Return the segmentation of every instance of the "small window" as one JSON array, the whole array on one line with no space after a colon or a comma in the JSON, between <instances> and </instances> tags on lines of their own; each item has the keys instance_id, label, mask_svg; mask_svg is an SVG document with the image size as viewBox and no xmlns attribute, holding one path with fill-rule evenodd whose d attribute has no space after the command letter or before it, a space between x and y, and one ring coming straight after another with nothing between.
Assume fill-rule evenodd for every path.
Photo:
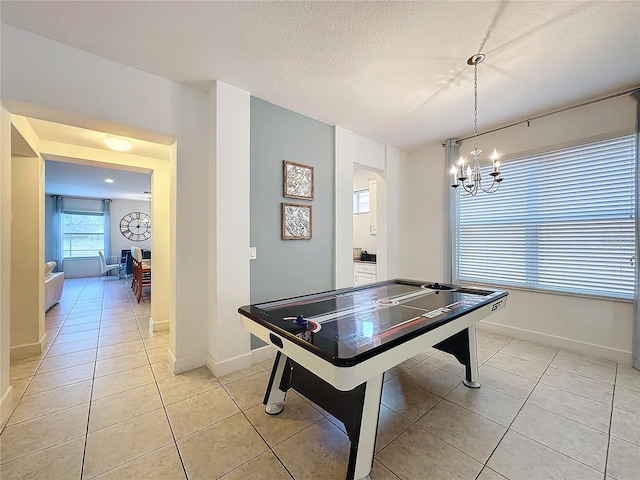
<instances>
[{"instance_id":1,"label":"small window","mask_svg":"<svg viewBox=\"0 0 640 480\"><path fill-rule=\"evenodd\" d=\"M63 223L62 227L63 239L63 257L67 258L98 257L98 250L104 250L104 217L102 213L65 212L63 216Z\"/></svg>"},{"instance_id":2,"label":"small window","mask_svg":"<svg viewBox=\"0 0 640 480\"><path fill-rule=\"evenodd\" d=\"M355 191L353 195L353 213L356 214L365 213L369 213L370 209L370 203L369 199L370 197L368 188L363 190Z\"/></svg>"}]
</instances>

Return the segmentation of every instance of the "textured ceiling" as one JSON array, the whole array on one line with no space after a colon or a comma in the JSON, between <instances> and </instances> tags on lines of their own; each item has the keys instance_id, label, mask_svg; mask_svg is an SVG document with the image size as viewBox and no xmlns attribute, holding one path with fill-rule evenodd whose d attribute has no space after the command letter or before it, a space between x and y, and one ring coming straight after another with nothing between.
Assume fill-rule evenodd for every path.
<instances>
[{"instance_id":1,"label":"textured ceiling","mask_svg":"<svg viewBox=\"0 0 640 480\"><path fill-rule=\"evenodd\" d=\"M248 91L252 95L327 123L339 125L365 137L412 151L432 142L470 134L473 128L473 69L465 64L468 57L481 50L488 56L479 68L479 129L484 130L640 85L640 2L533 1L529 2L463 1L381 2L102 2L17 2L3 0L0 4L2 22L157 75L206 90L215 78Z\"/></svg>"}]
</instances>

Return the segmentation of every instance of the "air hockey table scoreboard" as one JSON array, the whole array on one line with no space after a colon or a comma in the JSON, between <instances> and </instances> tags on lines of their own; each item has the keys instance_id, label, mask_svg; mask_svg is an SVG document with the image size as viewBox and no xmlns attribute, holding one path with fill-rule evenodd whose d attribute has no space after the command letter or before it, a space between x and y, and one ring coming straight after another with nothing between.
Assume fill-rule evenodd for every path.
<instances>
[{"instance_id":1,"label":"air hockey table scoreboard","mask_svg":"<svg viewBox=\"0 0 640 480\"><path fill-rule=\"evenodd\" d=\"M465 366L466 376L463 383L470 388L479 388L475 323L505 307L508 293L504 291L400 279L240 307L244 329L276 348L277 352L264 400L266 414L276 415L282 411L287 391L292 388L344 422L351 444L346 476L347 480L368 479L372 467L384 372L430 347L452 354Z\"/></svg>"}]
</instances>

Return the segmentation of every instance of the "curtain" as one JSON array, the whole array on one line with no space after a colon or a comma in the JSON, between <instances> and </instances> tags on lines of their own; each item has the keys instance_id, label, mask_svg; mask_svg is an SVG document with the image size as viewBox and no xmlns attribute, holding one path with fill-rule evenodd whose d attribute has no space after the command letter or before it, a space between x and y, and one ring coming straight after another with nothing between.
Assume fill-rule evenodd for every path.
<instances>
[{"instance_id":1,"label":"curtain","mask_svg":"<svg viewBox=\"0 0 640 480\"><path fill-rule=\"evenodd\" d=\"M638 267L638 263L640 251L640 222L639 218L640 206L640 89L635 91L631 95L637 101L636 120L636 167L635 184L636 192L635 199L636 203L635 208L635 237L636 243L635 262L636 270L635 268L636 277L635 286L633 328L632 349L632 363L635 369L640 370L640 320L639 289L640 275Z\"/></svg>"},{"instance_id":2,"label":"curtain","mask_svg":"<svg viewBox=\"0 0 640 480\"><path fill-rule=\"evenodd\" d=\"M111 238L110 221L110 206L111 200L105 198L103 201L104 227L104 255L107 263L110 263L109 258L111 255L111 247L110 243Z\"/></svg>"},{"instance_id":3,"label":"curtain","mask_svg":"<svg viewBox=\"0 0 640 480\"><path fill-rule=\"evenodd\" d=\"M457 284L458 282L456 264L457 266L456 252L455 248L457 232L455 226L456 224L455 219L457 215L457 195L455 189L450 186L453 184L453 178L450 172L451 166L455 166L460 156L460 148L461 142L457 139L449 139L444 142L445 154L445 197L447 201L447 207L445 211L448 212L445 229L445 234L444 243L445 247L444 274L443 282Z\"/></svg>"},{"instance_id":4,"label":"curtain","mask_svg":"<svg viewBox=\"0 0 640 480\"><path fill-rule=\"evenodd\" d=\"M62 232L62 197L58 195L52 195L53 203L53 213L52 217L51 240L53 260L57 263L56 272L63 272Z\"/></svg>"}]
</instances>

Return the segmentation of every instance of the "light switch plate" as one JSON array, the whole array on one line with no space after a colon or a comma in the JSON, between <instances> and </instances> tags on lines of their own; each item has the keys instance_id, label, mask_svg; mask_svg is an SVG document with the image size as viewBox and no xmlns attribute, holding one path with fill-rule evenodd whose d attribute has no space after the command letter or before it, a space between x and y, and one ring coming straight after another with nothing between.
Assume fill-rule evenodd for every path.
<instances>
[{"instance_id":1,"label":"light switch plate","mask_svg":"<svg viewBox=\"0 0 640 480\"><path fill-rule=\"evenodd\" d=\"M252 260L256 259L257 257L256 247L250 247L250 254L249 259Z\"/></svg>"}]
</instances>

